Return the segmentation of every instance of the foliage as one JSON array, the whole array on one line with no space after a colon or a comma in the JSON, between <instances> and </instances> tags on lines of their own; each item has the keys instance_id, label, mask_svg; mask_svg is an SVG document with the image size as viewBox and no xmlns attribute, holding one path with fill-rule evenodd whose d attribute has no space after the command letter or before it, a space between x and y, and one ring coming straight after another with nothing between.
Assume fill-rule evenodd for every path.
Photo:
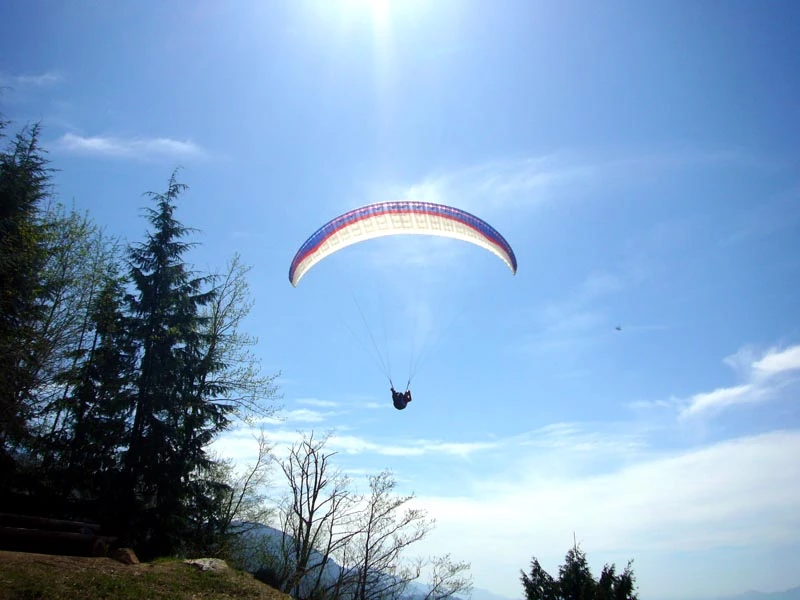
<instances>
[{"instance_id":1,"label":"foliage","mask_svg":"<svg viewBox=\"0 0 800 600\"><path fill-rule=\"evenodd\" d=\"M0 155L0 352L5 365L0 374L0 466L7 475L0 484L0 510L97 521L145 560L158 556L196 554L228 556L249 522L258 523L277 517L284 535L276 546L264 549L265 571L277 587L307 599L388 600L399 599L427 567L431 575L425 600L442 600L470 590L469 565L445 557L406 559L406 551L432 531L434 522L420 509L410 507L414 495L400 496L390 470L368 477L368 494L354 493L350 479L333 466L323 440L307 434L279 465L291 492L273 512L268 507L265 491L273 463L273 449L262 430L255 462L241 471L208 451L212 442L238 422L248 425L274 414L278 374L263 376L252 349L258 341L242 329L252 306L247 279L249 268L236 253L220 272L196 272L188 262L191 229L176 219L178 202L186 187L173 172L163 193L147 193L153 204L145 209L149 228L141 242L126 245L107 234L88 217L55 201L50 186L50 171L39 144L39 125L23 129ZM108 591L124 597L123 588ZM0 121L0 138L8 124Z\"/></svg>"},{"instance_id":2,"label":"foliage","mask_svg":"<svg viewBox=\"0 0 800 600\"><path fill-rule=\"evenodd\" d=\"M622 573L617 573L615 565L605 565L598 581L593 577L585 554L577 545L567 552L564 564L559 567L559 578L555 578L545 571L535 556L532 560L530 573L520 572L526 600L638 600L634 589L635 581L631 560Z\"/></svg>"},{"instance_id":3,"label":"foliage","mask_svg":"<svg viewBox=\"0 0 800 600\"><path fill-rule=\"evenodd\" d=\"M357 519L357 533L345 549L349 552L343 558L346 564L352 564L357 575L354 596L355 600L379 600L387 598L400 598L409 583L420 577L421 564L403 565L399 559L404 550L425 537L433 529L433 521L427 519L425 510L408 508L400 512L414 496L400 496L395 493L396 481L390 471L386 470L369 477L369 493L364 507Z\"/></svg>"},{"instance_id":4,"label":"foliage","mask_svg":"<svg viewBox=\"0 0 800 600\"><path fill-rule=\"evenodd\" d=\"M21 130L0 156L0 355L3 359L3 367L0 371L0 449L2 462L9 466L13 449L28 438L28 426L35 412L33 395L38 367L38 349L36 324L44 319L46 313L43 297L50 291L44 288L41 273L47 258L43 240L45 233L40 219L41 203L48 191L50 171L39 144L40 127L36 126ZM0 131L4 134L5 124Z\"/></svg>"},{"instance_id":5,"label":"foliage","mask_svg":"<svg viewBox=\"0 0 800 600\"><path fill-rule=\"evenodd\" d=\"M252 305L246 278L249 270L235 254L221 273L196 273L185 258L194 245L185 239L193 231L175 218L179 195L187 188L172 174L165 193L148 193L156 206L146 208L150 229L142 242L126 246L106 235L87 215L68 209L53 199L49 183L50 171L39 144L39 125L23 129L0 155L0 356L5 364L0 373L0 464L5 475L0 486L0 509L97 520L144 556L218 548L234 515L252 511L252 481L235 503L231 498L242 490L228 486L224 463L208 453L209 444L238 420L245 422L274 413L268 402L277 398L276 375L263 376L251 349L257 341L241 329ZM8 125L0 121L0 136Z\"/></svg>"},{"instance_id":6,"label":"foliage","mask_svg":"<svg viewBox=\"0 0 800 600\"><path fill-rule=\"evenodd\" d=\"M219 495L216 502L219 509L215 516L215 527L218 533L214 545L205 547L206 554L221 557L243 568L247 567L241 560L242 556L251 553L251 547L248 543L247 534L270 520L274 511L268 506L265 490L269 484L273 459L273 448L267 441L263 428L255 439L258 448L254 462L244 465L239 470L232 459L216 459L208 476L208 480L220 483L216 490Z\"/></svg>"},{"instance_id":7,"label":"foliage","mask_svg":"<svg viewBox=\"0 0 800 600\"><path fill-rule=\"evenodd\" d=\"M442 600L470 590L469 564L453 562L448 555L427 560L405 558L406 551L430 532L435 524L422 509L408 507L414 495L397 495L396 480L390 471L385 470L368 477L368 494L357 494L351 489L352 481L330 462L336 453L326 451L327 436L316 440L313 431L291 447L287 458L280 463L289 488L288 494L278 510L278 540L267 539L258 558L262 566L260 578L299 599L390 600L404 597L410 583L419 579L425 567L430 565L431 575L425 600Z\"/></svg>"},{"instance_id":8,"label":"foliage","mask_svg":"<svg viewBox=\"0 0 800 600\"><path fill-rule=\"evenodd\" d=\"M253 342L239 333L238 326L249 309L244 268L235 256L220 284L215 286L217 276L192 273L183 256L193 245L182 239L191 231L174 217L178 197L186 188L172 173L166 193L150 193L157 206L147 211L152 230L144 242L129 248L130 277L135 290L128 298L133 337L140 357L133 395L133 417L123 470L125 497L122 502L128 513L141 517L128 525L128 534L145 554L164 555L188 544L190 548L208 537L209 531L217 531L226 493L224 483L207 476L214 473L214 462L205 449L219 434L229 428L235 417L270 413L259 411L259 402L273 393L272 378L258 378L254 360L242 349Z\"/></svg>"},{"instance_id":9,"label":"foliage","mask_svg":"<svg viewBox=\"0 0 800 600\"><path fill-rule=\"evenodd\" d=\"M149 193L156 201L156 208L148 208L147 213L152 229L142 243L132 246L129 252L130 275L135 291L127 297L130 308L133 337L141 357L133 393L133 420L124 467L124 507L140 516L127 530L144 554L162 555L173 550L179 537L186 533L188 515L184 510L191 501L192 486L189 478L197 470L210 467L203 447L228 425L227 408L206 397L200 383L208 368L203 361L202 350L205 343L202 332L208 319L199 315L200 308L211 301L214 292L205 289L207 277L192 275L182 257L193 245L182 240L191 230L178 222L174 216L176 199L186 186L177 182L174 173L164 194Z\"/></svg>"},{"instance_id":10,"label":"foliage","mask_svg":"<svg viewBox=\"0 0 800 600\"><path fill-rule=\"evenodd\" d=\"M453 561L450 554L431 558L431 573L428 583L428 591L423 600L446 600L460 594L469 594L472 589L472 580L469 572L471 565L464 561Z\"/></svg>"}]
</instances>

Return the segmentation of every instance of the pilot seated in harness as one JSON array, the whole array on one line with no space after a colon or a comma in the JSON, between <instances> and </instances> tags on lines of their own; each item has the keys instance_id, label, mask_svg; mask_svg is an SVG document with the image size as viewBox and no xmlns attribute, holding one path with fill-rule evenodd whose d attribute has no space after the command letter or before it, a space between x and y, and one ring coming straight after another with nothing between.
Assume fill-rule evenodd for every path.
<instances>
[{"instance_id":1,"label":"pilot seated in harness","mask_svg":"<svg viewBox=\"0 0 800 600\"><path fill-rule=\"evenodd\" d=\"M402 410L406 408L407 404L412 401L411 393L410 390L406 390L404 393L398 392L392 387L391 390L392 394L392 398L394 407L398 410Z\"/></svg>"}]
</instances>

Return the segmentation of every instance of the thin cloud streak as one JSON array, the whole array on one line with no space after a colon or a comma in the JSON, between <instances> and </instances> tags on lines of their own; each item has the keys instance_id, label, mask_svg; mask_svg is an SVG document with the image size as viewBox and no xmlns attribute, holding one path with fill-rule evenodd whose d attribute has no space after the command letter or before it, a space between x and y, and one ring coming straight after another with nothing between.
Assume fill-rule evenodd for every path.
<instances>
[{"instance_id":1,"label":"thin cloud streak","mask_svg":"<svg viewBox=\"0 0 800 600\"><path fill-rule=\"evenodd\" d=\"M17 85L35 87L45 87L54 85L64 81L64 76L56 71L48 71L43 73L35 74L5 75L0 73L0 86L12 86Z\"/></svg>"},{"instance_id":2,"label":"thin cloud streak","mask_svg":"<svg viewBox=\"0 0 800 600\"><path fill-rule=\"evenodd\" d=\"M769 376L791 371L800 370L800 345L796 345L781 351L774 349L769 352L763 357L756 362L753 366L754 371L760 375Z\"/></svg>"},{"instance_id":3,"label":"thin cloud streak","mask_svg":"<svg viewBox=\"0 0 800 600\"><path fill-rule=\"evenodd\" d=\"M303 404L323 408L332 408L336 407L340 405L340 403L335 401L318 399L314 398L302 398L295 401L299 404Z\"/></svg>"},{"instance_id":4,"label":"thin cloud streak","mask_svg":"<svg viewBox=\"0 0 800 600\"><path fill-rule=\"evenodd\" d=\"M677 415L682 420L712 416L716 416L734 407L765 402L781 397L780 390L798 382L798 372L800 372L800 344L781 349L776 347L768 349L758 357L752 348L746 347L723 360L741 379L741 383L694 394L687 398L677 398L637 401L630 404L631 409L669 409L677 411Z\"/></svg>"},{"instance_id":5,"label":"thin cloud streak","mask_svg":"<svg viewBox=\"0 0 800 600\"><path fill-rule=\"evenodd\" d=\"M431 174L419 181L405 184L394 183L374 185L373 195L375 199L402 198L452 204L468 210L493 214L497 211L517 207L529 207L553 200L568 189L572 193L579 189L588 190L605 180L624 177L627 181L633 176L668 170L720 164L743 164L762 167L751 158L738 151L719 150L715 151L683 150L674 152L644 153L609 159L596 159L566 152L560 152L539 156L499 160Z\"/></svg>"},{"instance_id":6,"label":"thin cloud streak","mask_svg":"<svg viewBox=\"0 0 800 600\"><path fill-rule=\"evenodd\" d=\"M570 164L570 160L554 155L513 160L501 160L428 175L420 181L407 184L392 183L376 186L375 196L382 198L402 198L448 204L473 212L481 218L495 209L506 208L519 202L532 203L548 200L553 189L584 181L594 171L594 167Z\"/></svg>"},{"instance_id":7,"label":"thin cloud streak","mask_svg":"<svg viewBox=\"0 0 800 600\"><path fill-rule=\"evenodd\" d=\"M410 183L380 182L372 185L368 193L370 201L403 200L425 201L455 206L473 213L480 218L492 219L493 209L517 201L519 195L536 191L543 200L547 196L546 191L580 177L581 166L576 171L557 157L540 157L520 160L499 161L428 175L419 181ZM369 248L359 253L367 264L380 270L403 268L413 268L417 276L422 268L456 268L470 245L456 240L410 236L372 242ZM435 271L432 279L437 279Z\"/></svg>"},{"instance_id":8,"label":"thin cloud streak","mask_svg":"<svg viewBox=\"0 0 800 600\"><path fill-rule=\"evenodd\" d=\"M192 141L182 141L169 138L123 138L107 136L83 136L72 133L66 133L55 142L56 149L69 153L117 158L148 159L168 158L191 159L202 159L208 156L208 152Z\"/></svg>"},{"instance_id":9,"label":"thin cloud streak","mask_svg":"<svg viewBox=\"0 0 800 600\"><path fill-rule=\"evenodd\" d=\"M696 394L686 401L680 402L679 415L684 418L708 414L715 414L735 406L762 402L774 397L779 389L793 381L792 377L800 368L800 344L783 349L772 348L765 352L763 356L749 364L742 364L742 355L726 358L726 364L739 364L740 371L744 371L746 382L739 385L716 389L711 392Z\"/></svg>"},{"instance_id":10,"label":"thin cloud streak","mask_svg":"<svg viewBox=\"0 0 800 600\"><path fill-rule=\"evenodd\" d=\"M711 411L720 410L734 405L757 402L764 394L765 390L750 384L716 389L711 392L695 394L689 401L687 406L681 409L680 414L683 417L695 415Z\"/></svg>"},{"instance_id":11,"label":"thin cloud streak","mask_svg":"<svg viewBox=\"0 0 800 600\"><path fill-rule=\"evenodd\" d=\"M423 456L454 457L465 459L490 452L494 455L501 453L536 452L542 454L563 453L585 456L618 457L648 447L640 434L630 433L600 432L589 425L577 423L557 423L542 428L503 438L491 437L480 440L413 439L385 441L352 434L341 433L345 428L335 426L325 427L327 438L326 447L329 451L352 455L419 457ZM270 441L278 446L288 446L297 442L302 438L302 432L281 427L265 430ZM253 428L242 428L224 435L216 442L220 447L234 448L235 442L229 444L227 440L252 439L257 430ZM320 423L333 413L321 413L313 411L289 411L294 422ZM280 425L277 420L265 420L264 424ZM230 456L238 460L247 460L243 455Z\"/></svg>"},{"instance_id":12,"label":"thin cloud streak","mask_svg":"<svg viewBox=\"0 0 800 600\"><path fill-rule=\"evenodd\" d=\"M262 424L278 427L268 429L269 438L279 443L291 444L300 439L300 432L286 429L289 424L323 427L331 433L327 445L331 450L349 455L396 456L430 456L470 458L489 453L533 453L581 455L599 460L625 461L647 454L650 450L647 430L640 431L623 426L605 425L605 430L598 429L599 424L555 423L538 429L500 438L492 436L478 440L428 439L384 440L380 438L370 438L342 432L353 429L352 423L346 427L337 425L337 417L350 413L342 403L308 398L297 402L327 408L338 406L340 410L316 410L305 408L290 410L278 417L266 418ZM777 397L793 374L800 370L800 344L783 349L772 348L756 359L750 351L743 350L725 359L729 365L740 364L748 380L737 385L696 393L686 399L671 399L632 403L631 408L664 408L675 410L680 418L685 418L718 412L735 405ZM253 435L244 429L227 436ZM386 408L376 404L376 408Z\"/></svg>"},{"instance_id":13,"label":"thin cloud streak","mask_svg":"<svg viewBox=\"0 0 800 600\"><path fill-rule=\"evenodd\" d=\"M271 424L275 425L283 423L322 423L332 417L343 413L332 411L320 411L304 408L299 408L280 413L274 416L258 419L257 422L265 424Z\"/></svg>"},{"instance_id":14,"label":"thin cloud streak","mask_svg":"<svg viewBox=\"0 0 800 600\"><path fill-rule=\"evenodd\" d=\"M702 151L685 150L669 153L638 153L629 157L598 159L562 152L530 157L499 160L431 174L413 182L378 182L369 186L368 197L374 202L395 199L426 201L456 206L491 222L514 244L512 232L521 224L511 220L513 214L553 202L572 201L585 197L599 186L614 181L629 183L633 177L653 176L665 170L733 164L752 165L753 160L737 151ZM416 277L422 268L441 268L456 269L469 249L468 245L454 240L418 239L414 236L373 241L368 247L352 252L368 265L384 272L388 269L413 268Z\"/></svg>"}]
</instances>

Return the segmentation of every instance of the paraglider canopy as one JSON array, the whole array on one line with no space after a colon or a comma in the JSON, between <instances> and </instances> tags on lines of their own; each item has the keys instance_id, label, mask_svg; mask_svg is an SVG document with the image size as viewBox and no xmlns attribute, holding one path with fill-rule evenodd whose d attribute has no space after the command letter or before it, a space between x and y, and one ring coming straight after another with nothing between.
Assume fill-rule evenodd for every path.
<instances>
[{"instance_id":1,"label":"paraglider canopy","mask_svg":"<svg viewBox=\"0 0 800 600\"><path fill-rule=\"evenodd\" d=\"M288 277L291 284L295 287L310 269L332 254L351 245L379 237L401 235L425 235L457 239L485 249L501 259L515 275L517 270L517 260L513 250L504 237L493 227L483 220L463 210L447 205L418 201L391 201L371 204L349 211L334 218L315 231L298 249L290 265ZM409 388L421 356L415 360L409 360L409 374L405 392L395 392L388 358L379 357L379 362L391 386L393 405L397 410L404 410L412 400ZM373 335L369 331L369 336L377 353L381 354ZM364 323L368 326L367 320L356 301ZM412 355L415 344L412 340Z\"/></svg>"},{"instance_id":2,"label":"paraglider canopy","mask_svg":"<svg viewBox=\"0 0 800 600\"><path fill-rule=\"evenodd\" d=\"M379 237L395 235L429 235L457 239L474 244L491 252L500 258L515 275L517 268L517 261L513 249L501 234L485 221L465 211L451 206L419 201L392 201L372 204L355 209L336 217L321 227L304 242L294 257L289 270L289 280L293 286L297 286L299 282L312 267L328 256L348 246Z\"/></svg>"}]
</instances>

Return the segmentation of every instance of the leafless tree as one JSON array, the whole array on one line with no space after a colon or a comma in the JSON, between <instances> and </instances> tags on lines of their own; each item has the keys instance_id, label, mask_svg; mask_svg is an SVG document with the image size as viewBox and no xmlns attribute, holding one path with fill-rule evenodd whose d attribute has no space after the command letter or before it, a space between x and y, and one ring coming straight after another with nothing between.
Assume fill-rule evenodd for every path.
<instances>
[{"instance_id":1,"label":"leafless tree","mask_svg":"<svg viewBox=\"0 0 800 600\"><path fill-rule=\"evenodd\" d=\"M229 470L230 475L227 480L230 490L223 507L223 524L226 531L234 521L241 521L253 523L262 523L269 519L270 511L266 503L266 496L265 491L270 479L274 446L269 444L263 428L256 439L258 446L256 457L254 462L248 465L239 473L233 473L233 468ZM232 461L223 461L227 465L232 468Z\"/></svg>"},{"instance_id":2,"label":"leafless tree","mask_svg":"<svg viewBox=\"0 0 800 600\"><path fill-rule=\"evenodd\" d=\"M324 450L328 436L315 440L313 432L291 447L288 458L280 463L289 486L288 495L280 510L280 538L263 559L267 565L269 583L297 598L305 600L397 600L403 597L410 583L419 579L424 567L430 566L430 579L424 600L444 600L471 589L468 563L453 562L449 555L425 561L405 558L406 551L430 532L435 523L424 510L409 506L415 495L397 494L397 481L389 469L368 477L368 492L359 496L351 491L351 481L331 464L335 453Z\"/></svg>"},{"instance_id":3,"label":"leafless tree","mask_svg":"<svg viewBox=\"0 0 800 600\"><path fill-rule=\"evenodd\" d=\"M424 600L447 600L455 596L461 597L470 595L472 590L472 579L469 573L471 565L463 561L453 561L449 553L442 556L433 557L430 561L431 572L428 582L428 591L425 596Z\"/></svg>"},{"instance_id":4,"label":"leafless tree","mask_svg":"<svg viewBox=\"0 0 800 600\"><path fill-rule=\"evenodd\" d=\"M419 578L421 569L418 563L405 564L400 560L402 554L408 547L424 538L433 529L434 521L427 518L425 511L413 508L402 509L414 496L400 496L395 493L397 482L390 471L386 470L369 477L369 493L359 519L359 534L353 538L351 555L357 577L353 595L353 600L383 600L400 598L409 583Z\"/></svg>"},{"instance_id":5,"label":"leafless tree","mask_svg":"<svg viewBox=\"0 0 800 600\"><path fill-rule=\"evenodd\" d=\"M220 553L243 569L248 567L251 558L257 551L257 545L248 534L257 529L271 518L273 511L268 503L267 491L271 478L275 447L269 444L263 428L256 438L258 449L254 461L237 472L233 459L216 458L213 462L214 477L225 486L220 506L219 526L223 543Z\"/></svg>"},{"instance_id":6,"label":"leafless tree","mask_svg":"<svg viewBox=\"0 0 800 600\"><path fill-rule=\"evenodd\" d=\"M298 596L319 596L323 589L335 584L326 581L325 572L332 558L353 536L352 525L354 521L354 498L349 489L350 480L338 470L331 466L330 459L336 453L327 453L324 448L328 436L315 440L313 431L291 448L288 458L280 464L289 486L289 495L281 511L280 529L283 533L279 546L276 578L280 581L282 591Z\"/></svg>"}]
</instances>

